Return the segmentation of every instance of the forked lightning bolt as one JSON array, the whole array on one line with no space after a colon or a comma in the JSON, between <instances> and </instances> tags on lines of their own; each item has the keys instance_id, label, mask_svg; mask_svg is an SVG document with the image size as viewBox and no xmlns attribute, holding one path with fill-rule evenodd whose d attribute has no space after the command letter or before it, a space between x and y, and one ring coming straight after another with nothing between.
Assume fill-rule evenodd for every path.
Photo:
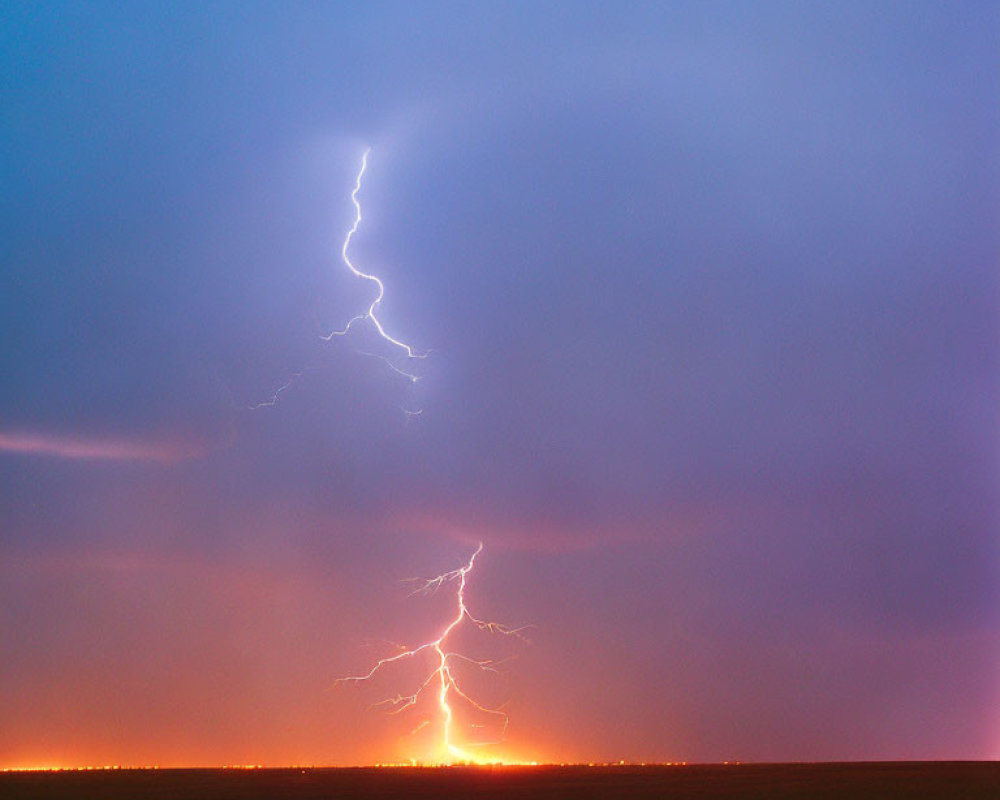
<instances>
[{"instance_id":1,"label":"forked lightning bolt","mask_svg":"<svg viewBox=\"0 0 1000 800\"><path fill-rule=\"evenodd\" d=\"M527 626L515 628L473 617L466 604L465 593L468 576L484 546L480 543L464 566L430 579L417 579L418 586L411 594L432 593L450 583L456 583L456 613L436 638L410 648L400 646L398 654L378 660L367 673L338 679L336 683L368 681L388 665L414 658L425 653L432 657L433 669L412 694L395 696L376 703L375 707L389 707L392 714L397 714L416 704L422 693L432 688L436 693L441 723L441 746L448 759L464 762L474 762L480 759L455 743L453 701L456 697L478 711L497 718L500 736L497 740L467 743L465 747L471 747L496 744L503 739L509 722L507 713L500 708L489 708L476 701L461 688L453 670L454 662L459 661L486 671L494 671L501 662L493 660L477 660L448 649L448 638L465 621L482 630L523 639L522 633ZM413 733L427 726L426 720L415 729Z\"/></svg>"},{"instance_id":2,"label":"forked lightning bolt","mask_svg":"<svg viewBox=\"0 0 1000 800\"><path fill-rule=\"evenodd\" d=\"M419 353L410 345L394 337L387 332L377 314L385 294L385 287L383 281L375 275L364 272L356 267L350 258L349 253L351 242L362 221L362 210L357 196L361 188L361 183L368 166L369 147L362 155L361 166L354 183L350 197L355 210L355 217L344 239L341 250L341 258L353 275L375 284L376 294L365 312L352 317L343 329L333 331L320 337L329 342L333 337L346 336L355 325L369 321L380 338L401 352L400 357L405 355L406 361L426 358L427 352ZM296 372L267 399L249 407L253 410L276 405L281 394L291 387L302 374L314 365L310 365ZM398 365L398 360L378 353L360 351L365 355L375 357L382 361L393 371L407 378L412 384L418 380L418 376ZM422 412L403 409L408 417L418 415Z\"/></svg>"},{"instance_id":3,"label":"forked lightning bolt","mask_svg":"<svg viewBox=\"0 0 1000 800\"><path fill-rule=\"evenodd\" d=\"M357 198L366 169L370 152L370 148L363 153L361 165L351 193L351 200L355 210L355 218L345 237L341 250L341 256L344 263L355 276L374 283L377 289L376 294L366 312L357 315L350 320L342 330L335 330L323 337L326 341L336 336L345 336L356 323L369 320L381 338L395 347L403 351L408 359L425 358L427 353L418 354L412 346L390 335L385 329L376 313L384 298L385 286L381 279L374 275L362 271L352 263L348 251L353 237L362 221L362 212L360 203ZM394 370L413 381L417 381L417 376L399 368L386 357L368 353L382 359Z\"/></svg>"}]
</instances>

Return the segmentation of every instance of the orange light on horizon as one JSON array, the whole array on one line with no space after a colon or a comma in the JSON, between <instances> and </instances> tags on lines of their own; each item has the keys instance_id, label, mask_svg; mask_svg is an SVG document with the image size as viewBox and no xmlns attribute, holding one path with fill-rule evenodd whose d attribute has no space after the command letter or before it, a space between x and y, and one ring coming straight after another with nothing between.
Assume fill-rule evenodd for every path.
<instances>
[{"instance_id":1,"label":"orange light on horizon","mask_svg":"<svg viewBox=\"0 0 1000 800\"><path fill-rule=\"evenodd\" d=\"M458 581L456 596L457 604L456 614L436 638L414 647L404 648L395 655L378 660L368 673L336 679L336 684L348 682L358 683L370 680L385 666L415 657L420 653L433 652L436 666L415 692L409 695L400 695L380 701L374 706L389 706L392 714L398 714L415 705L425 690L435 683L442 730L441 741L437 758L432 761L438 766L463 765L488 765L502 763L515 764L513 760L502 759L494 754L480 754L468 751L468 747L497 745L503 741L509 720L507 713L499 708L489 708L476 701L460 687L452 668L452 661L457 659L486 671L495 671L496 662L492 660L478 660L445 649L445 643L452 632L466 619L480 630L521 638L524 627L513 628L494 622L478 619L471 614L465 602L467 578L484 546L481 541L467 563L463 566L430 579L424 579L413 593L432 592L446 583ZM499 718L502 727L499 740L458 746L453 735L454 718L452 694L479 712ZM537 763L528 760L517 764ZM425 727L421 724L414 732Z\"/></svg>"}]
</instances>

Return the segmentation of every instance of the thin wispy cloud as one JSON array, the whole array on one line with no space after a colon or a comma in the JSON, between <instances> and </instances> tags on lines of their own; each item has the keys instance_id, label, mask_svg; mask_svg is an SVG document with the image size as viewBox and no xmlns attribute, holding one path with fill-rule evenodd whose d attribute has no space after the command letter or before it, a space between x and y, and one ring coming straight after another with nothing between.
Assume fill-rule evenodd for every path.
<instances>
[{"instance_id":1,"label":"thin wispy cloud","mask_svg":"<svg viewBox=\"0 0 1000 800\"><path fill-rule=\"evenodd\" d=\"M50 433L0 431L0 452L19 454L27 456L46 457L69 460L106 461L142 461L170 463L203 456L209 449L204 443L180 440L149 440L94 436L54 434Z\"/></svg>"}]
</instances>

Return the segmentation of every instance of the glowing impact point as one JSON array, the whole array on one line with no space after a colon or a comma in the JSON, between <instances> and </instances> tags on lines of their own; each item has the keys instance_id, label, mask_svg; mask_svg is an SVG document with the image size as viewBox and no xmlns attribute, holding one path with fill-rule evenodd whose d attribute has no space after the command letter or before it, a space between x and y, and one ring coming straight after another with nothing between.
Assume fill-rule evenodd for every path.
<instances>
[{"instance_id":1,"label":"glowing impact point","mask_svg":"<svg viewBox=\"0 0 1000 800\"><path fill-rule=\"evenodd\" d=\"M455 743L453 734L454 716L451 700L453 694L478 711L496 717L500 723L500 736L497 740L469 743L466 748L499 744L505 736L509 720L507 713L499 708L488 708L472 698L460 687L452 667L454 661L461 661L485 671L495 672L500 662L492 660L477 660L447 649L447 642L451 634L465 619L480 630L516 637L524 641L523 631L531 626L512 627L476 618L470 613L465 601L467 578L484 545L480 542L469 560L464 566L429 579L416 579L419 584L411 594L431 593L452 582L457 582L457 613L436 638L412 648L404 648L396 655L378 660L368 672L362 675L339 678L336 683L368 681L387 665L413 658L422 653L433 653L435 667L412 694L395 696L375 703L373 707L391 707L391 714L397 714L415 705L425 690L435 684L441 725L441 747L448 760L465 762L495 761L495 759L484 759L463 749ZM428 725L429 721L423 721L410 733L415 733Z\"/></svg>"}]
</instances>

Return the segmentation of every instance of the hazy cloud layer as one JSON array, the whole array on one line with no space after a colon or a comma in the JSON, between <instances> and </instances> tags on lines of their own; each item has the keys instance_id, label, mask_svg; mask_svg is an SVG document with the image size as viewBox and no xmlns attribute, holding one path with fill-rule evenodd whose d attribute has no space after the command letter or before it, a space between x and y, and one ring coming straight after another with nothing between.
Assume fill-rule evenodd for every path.
<instances>
[{"instance_id":1,"label":"hazy cloud layer","mask_svg":"<svg viewBox=\"0 0 1000 800\"><path fill-rule=\"evenodd\" d=\"M333 733L325 751L322 720L287 709L324 706L323 677L349 667L356 640L411 613L390 602L395 579L450 566L483 538L481 602L540 626L536 654L514 672L512 742L569 758L766 759L996 757L996 676L998 499L1000 111L997 9L974 2L729 7L673 3L462 7L451 4L270 7L258 4L8 7L0 29L0 69L7 77L0 130L0 331L6 344L0 353L0 552L13 577L3 583L2 620L35 641L1 669L0 736L19 740L19 759L46 755L65 696L80 696L73 731L99 716L111 733L71 758L146 758L151 751L200 760L179 719L156 748L133 748L133 727L150 701L136 648L182 660L177 673L154 669L161 722L172 698L219 714L210 760L373 759L398 745L376 722L362 721L370 747ZM371 302L371 288L338 263L358 160L372 146L352 259L386 280L382 317L391 331L429 352L415 385L364 353L379 346L364 335L321 341ZM157 575L104 583L86 563L63 587L43 565L72 563L87 553ZM235 589L273 571L308 588L248 596ZM106 719L100 711L104 675L122 675L126 699ZM278 655L266 645L284 617L294 622ZM227 674L240 697L271 710L259 718L225 692ZM353 721L361 709L335 697L330 707ZM213 662L209 691L191 664ZM85 653L91 670L74 682L73 664ZM296 376L274 405L250 410ZM51 709L28 726L30 708Z\"/></svg>"}]
</instances>

